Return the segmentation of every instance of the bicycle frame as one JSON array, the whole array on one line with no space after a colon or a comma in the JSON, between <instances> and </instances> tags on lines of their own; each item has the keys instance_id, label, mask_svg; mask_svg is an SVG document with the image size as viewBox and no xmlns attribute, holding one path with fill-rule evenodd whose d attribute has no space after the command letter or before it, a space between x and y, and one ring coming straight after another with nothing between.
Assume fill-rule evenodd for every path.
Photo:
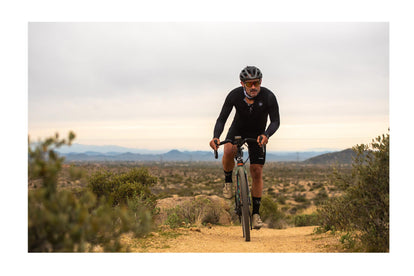
<instances>
[{"instance_id":1,"label":"bicycle frame","mask_svg":"<svg viewBox=\"0 0 414 276\"><path fill-rule=\"evenodd\" d=\"M237 185L235 195L235 209L236 213L239 217L240 222L242 223L243 235L246 241L250 241L250 230L252 230L251 216L250 207L251 206L250 191L245 164L249 158L247 158L244 162L243 157L243 145L247 142L256 142L256 139L250 138L246 138L242 139L241 136L236 136L234 141L225 140L219 144L231 143L237 146L237 151L235 157L237 164L236 175L237 181ZM219 154L215 150L215 158L217 159Z\"/></svg>"},{"instance_id":2,"label":"bicycle frame","mask_svg":"<svg viewBox=\"0 0 414 276\"><path fill-rule=\"evenodd\" d=\"M237 149L238 151L235 158L237 163L236 172L235 172L237 183L235 196L235 200L236 208L240 209L238 205L240 201L241 203L241 199L240 192L241 194L241 189L240 184L241 186L240 179L241 175L240 170L244 170L244 174L243 174L246 178L248 197L248 203L249 207L251 205L250 198L250 191L247 176L247 170L245 166L245 162L246 163L248 159L247 158L244 162L243 157L243 147L241 146ZM237 214L239 215L239 219L241 220L241 210L237 210Z\"/></svg>"}]
</instances>

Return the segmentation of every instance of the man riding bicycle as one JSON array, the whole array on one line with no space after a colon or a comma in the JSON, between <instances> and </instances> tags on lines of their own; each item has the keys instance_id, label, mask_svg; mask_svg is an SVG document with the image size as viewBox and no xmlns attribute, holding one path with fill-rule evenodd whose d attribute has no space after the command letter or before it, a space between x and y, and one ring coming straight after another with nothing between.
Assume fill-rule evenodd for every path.
<instances>
[{"instance_id":1,"label":"man riding bicycle","mask_svg":"<svg viewBox=\"0 0 414 276\"><path fill-rule=\"evenodd\" d=\"M253 208L252 212L253 216L252 223L253 228L259 229L263 226L259 212L263 187L263 182L262 173L265 162L266 153L261 148L268 143L268 139L278 130L280 124L279 107L275 96L272 91L264 87L261 87L262 75L261 71L256 66L247 66L241 71L240 76L241 86L234 89L227 95L221 111L214 128L214 135L209 145L216 151L220 142L219 138L223 131L226 122L234 106L237 111L227 134L226 139L233 140L235 136L241 136L244 138L257 138L257 143L248 143L248 147L250 160L250 171L252 179L252 196ZM236 146L229 143L224 145L224 152L222 161L225 177L225 183L223 189L223 197L230 199L233 195L233 182L232 177L235 164L234 159L236 151ZM266 130L268 115L270 119L270 123Z\"/></svg>"}]
</instances>

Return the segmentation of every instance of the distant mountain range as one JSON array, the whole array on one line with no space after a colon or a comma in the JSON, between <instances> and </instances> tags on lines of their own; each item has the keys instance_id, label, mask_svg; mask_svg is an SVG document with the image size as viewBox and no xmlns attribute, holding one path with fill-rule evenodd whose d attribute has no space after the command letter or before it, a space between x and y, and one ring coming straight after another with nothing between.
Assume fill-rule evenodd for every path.
<instances>
[{"instance_id":1,"label":"distant mountain range","mask_svg":"<svg viewBox=\"0 0 414 276\"><path fill-rule=\"evenodd\" d=\"M70 147L60 148L57 151L64 156L66 161L157 161L161 162L166 161L215 161L213 151L180 151L175 149L164 153L158 151L154 151L137 149L133 149L116 146L88 146L75 144ZM311 151L295 152L291 151L275 152L267 152L266 160L272 162L305 162L311 164L322 164L339 162L340 163L352 163L352 149L337 152L327 151ZM221 152L218 160L221 160ZM244 157L247 158L247 152Z\"/></svg>"},{"instance_id":2,"label":"distant mountain range","mask_svg":"<svg viewBox=\"0 0 414 276\"><path fill-rule=\"evenodd\" d=\"M130 148L113 145L102 145L104 146L96 145L86 145L74 143L70 146L63 146L56 151L66 154L71 153L95 153L107 154L111 155L112 154L127 153L125 152L144 154L155 154L164 153L166 150L152 150L142 149Z\"/></svg>"},{"instance_id":3,"label":"distant mountain range","mask_svg":"<svg viewBox=\"0 0 414 276\"><path fill-rule=\"evenodd\" d=\"M310 158L304 161L304 163L313 164L332 164L336 163L343 164L351 164L356 154L352 149L348 149L341 151L337 152L327 153Z\"/></svg>"}]
</instances>

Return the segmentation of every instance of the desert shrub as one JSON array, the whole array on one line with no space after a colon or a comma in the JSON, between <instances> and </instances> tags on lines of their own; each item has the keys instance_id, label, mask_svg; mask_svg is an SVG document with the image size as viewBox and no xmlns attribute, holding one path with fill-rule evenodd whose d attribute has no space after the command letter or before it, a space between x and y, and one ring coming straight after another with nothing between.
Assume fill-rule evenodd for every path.
<instances>
[{"instance_id":1,"label":"desert shrub","mask_svg":"<svg viewBox=\"0 0 414 276\"><path fill-rule=\"evenodd\" d=\"M358 233L358 239L362 244L366 251L385 252L389 251L389 133L376 138L370 145L358 145L353 148L356 154L353 164L352 173L352 178L341 178L339 174L336 179L339 184L338 187L342 187L344 191L342 196L330 199L319 210L321 217L324 230L335 229L347 232L353 232Z\"/></svg>"},{"instance_id":2,"label":"desert shrub","mask_svg":"<svg viewBox=\"0 0 414 276\"><path fill-rule=\"evenodd\" d=\"M102 246L104 251L121 251L126 249L121 247L120 238L122 234L130 232L134 233L136 237L140 236L148 232L151 226L151 216L143 209L133 211L126 208L114 208L103 200L99 201L93 193L86 191L78 199L74 194L69 191L65 190L57 192L47 198L45 190L41 188L33 191L29 191L29 205L28 203L29 215L28 232L29 252L77 252L92 251L95 246Z\"/></svg>"},{"instance_id":3,"label":"desert shrub","mask_svg":"<svg viewBox=\"0 0 414 276\"><path fill-rule=\"evenodd\" d=\"M312 189L311 187L312 190L317 189L321 189L325 186L321 183L314 183L316 182L312 183Z\"/></svg>"},{"instance_id":4,"label":"desert shrub","mask_svg":"<svg viewBox=\"0 0 414 276\"><path fill-rule=\"evenodd\" d=\"M106 171L98 171L89 178L88 187L98 198L105 197L114 206L127 204L128 200L139 198L142 204L144 205L155 214L156 210L155 208L156 202L155 197L149 188L156 183L157 178L150 175L150 174L146 168L134 168L126 172L117 173Z\"/></svg>"},{"instance_id":5,"label":"desert shrub","mask_svg":"<svg viewBox=\"0 0 414 276\"><path fill-rule=\"evenodd\" d=\"M323 189L319 191L315 196L313 200L315 205L317 205L317 206L322 204L329 198L328 194L325 189Z\"/></svg>"},{"instance_id":6,"label":"desert shrub","mask_svg":"<svg viewBox=\"0 0 414 276\"><path fill-rule=\"evenodd\" d=\"M359 236L354 233L348 232L341 236L340 241L343 244L344 248L348 249L353 250L357 249L357 245L359 242L358 237Z\"/></svg>"},{"instance_id":7,"label":"desert shrub","mask_svg":"<svg viewBox=\"0 0 414 276\"><path fill-rule=\"evenodd\" d=\"M297 210L298 211L307 209L311 204L312 203L308 200L306 200L306 201L295 206Z\"/></svg>"},{"instance_id":8,"label":"desert shrub","mask_svg":"<svg viewBox=\"0 0 414 276\"><path fill-rule=\"evenodd\" d=\"M134 205L132 201L123 206L112 207L103 197L99 198L93 193L86 189L75 192L57 189L57 177L64 159L57 155L54 149L65 144L70 145L75 136L71 131L68 138L60 140L58 135L41 142L33 149L29 146L29 152L28 167L29 179L40 179L42 186L28 192L28 252L76 252L93 251L96 246L102 247L104 251L117 251L126 250L121 245L120 239L122 234L132 232L135 236L139 236L149 231L151 227L151 215L140 205Z\"/></svg>"},{"instance_id":9,"label":"desert shrub","mask_svg":"<svg viewBox=\"0 0 414 276\"><path fill-rule=\"evenodd\" d=\"M277 197L277 195L273 188L269 187L267 190L267 194L272 197Z\"/></svg>"},{"instance_id":10,"label":"desert shrub","mask_svg":"<svg viewBox=\"0 0 414 276\"><path fill-rule=\"evenodd\" d=\"M293 199L297 202L299 202L303 203L309 201L306 198L306 194L296 193L293 195Z\"/></svg>"},{"instance_id":11,"label":"desert shrub","mask_svg":"<svg viewBox=\"0 0 414 276\"><path fill-rule=\"evenodd\" d=\"M187 201L171 209L167 210L167 218L165 222L168 225L173 228L185 225L195 225L199 226L207 223L216 224L219 222L221 209L208 198L199 197L192 200Z\"/></svg>"},{"instance_id":12,"label":"desert shrub","mask_svg":"<svg viewBox=\"0 0 414 276\"><path fill-rule=\"evenodd\" d=\"M86 177L86 170L75 166L73 165L72 164L69 168L69 178L72 180L78 180Z\"/></svg>"},{"instance_id":13,"label":"desert shrub","mask_svg":"<svg viewBox=\"0 0 414 276\"><path fill-rule=\"evenodd\" d=\"M267 195L263 195L261 200L260 213L261 219L271 228L275 228L279 229L283 228L285 222L284 221L284 213L279 210L278 205L275 201L273 201L271 197Z\"/></svg>"},{"instance_id":14,"label":"desert shrub","mask_svg":"<svg viewBox=\"0 0 414 276\"><path fill-rule=\"evenodd\" d=\"M55 192L57 188L57 184L58 174L61 169L64 158L59 156L54 149L58 148L66 144L70 146L75 137L75 133L70 132L67 139L60 139L58 134L56 133L54 137L51 137L37 143L33 149L29 137L28 154L28 173L29 179L41 179L42 186L45 190L45 196L47 197Z\"/></svg>"},{"instance_id":15,"label":"desert shrub","mask_svg":"<svg viewBox=\"0 0 414 276\"><path fill-rule=\"evenodd\" d=\"M182 213L181 209L181 206L174 206L176 207L167 210L167 218L164 223L165 225L169 225L172 228L176 228L181 226L186 225L190 222L180 214Z\"/></svg>"},{"instance_id":16,"label":"desert shrub","mask_svg":"<svg viewBox=\"0 0 414 276\"><path fill-rule=\"evenodd\" d=\"M318 214L314 213L310 214L295 215L293 218L293 222L296 227L307 226L315 226L320 224L320 222Z\"/></svg>"},{"instance_id":17,"label":"desert shrub","mask_svg":"<svg viewBox=\"0 0 414 276\"><path fill-rule=\"evenodd\" d=\"M292 215L295 215L297 213L298 209L296 206L294 206L288 210L288 213Z\"/></svg>"},{"instance_id":18,"label":"desert shrub","mask_svg":"<svg viewBox=\"0 0 414 276\"><path fill-rule=\"evenodd\" d=\"M276 201L281 204L284 205L282 204L286 204L286 196L282 195L283 194L278 194L276 198Z\"/></svg>"}]
</instances>

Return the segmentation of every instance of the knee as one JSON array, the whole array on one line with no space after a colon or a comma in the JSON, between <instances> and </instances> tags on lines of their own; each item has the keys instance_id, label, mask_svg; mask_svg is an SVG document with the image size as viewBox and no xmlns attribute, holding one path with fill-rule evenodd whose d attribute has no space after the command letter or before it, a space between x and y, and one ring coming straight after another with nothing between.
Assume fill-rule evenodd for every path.
<instances>
[{"instance_id":1,"label":"knee","mask_svg":"<svg viewBox=\"0 0 414 276\"><path fill-rule=\"evenodd\" d=\"M231 144L225 144L223 152L226 157L233 158L235 154L234 146Z\"/></svg>"},{"instance_id":2,"label":"knee","mask_svg":"<svg viewBox=\"0 0 414 276\"><path fill-rule=\"evenodd\" d=\"M252 178L261 178L262 176L263 166L261 165L255 164L253 164L250 166L250 170Z\"/></svg>"}]
</instances>

